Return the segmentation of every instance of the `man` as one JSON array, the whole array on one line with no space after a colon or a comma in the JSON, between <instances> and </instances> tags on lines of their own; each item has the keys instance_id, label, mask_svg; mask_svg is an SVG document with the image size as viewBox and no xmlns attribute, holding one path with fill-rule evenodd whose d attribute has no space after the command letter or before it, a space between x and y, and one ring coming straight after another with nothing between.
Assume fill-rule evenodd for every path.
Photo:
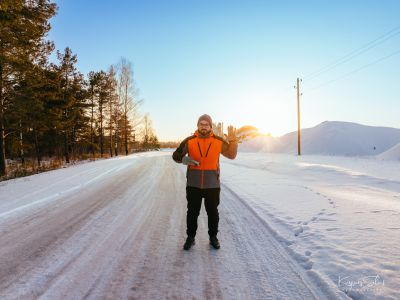
<instances>
[{"instance_id":1,"label":"man","mask_svg":"<svg viewBox=\"0 0 400 300\"><path fill-rule=\"evenodd\" d=\"M199 117L197 124L197 131L191 136L185 139L173 153L173 158L175 162L187 165L187 184L186 188L187 208L187 238L183 248L188 251L195 242L195 237L197 229L197 221L200 211L203 197L208 217L208 232L211 245L216 249L220 249L220 244L217 237L219 218L218 207L220 200L219 159L221 153L226 157L232 159L236 158L238 145L236 137L236 129L230 125L228 128L228 143L220 137L214 135L212 131L212 120L209 115L205 114Z\"/></svg>"}]
</instances>

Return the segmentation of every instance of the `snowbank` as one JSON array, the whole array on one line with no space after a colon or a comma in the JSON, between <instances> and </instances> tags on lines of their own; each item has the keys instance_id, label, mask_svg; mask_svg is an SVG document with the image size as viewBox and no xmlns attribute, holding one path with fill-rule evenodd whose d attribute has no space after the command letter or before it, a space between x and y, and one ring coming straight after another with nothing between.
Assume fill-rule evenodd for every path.
<instances>
[{"instance_id":1,"label":"snowbank","mask_svg":"<svg viewBox=\"0 0 400 300\"><path fill-rule=\"evenodd\" d=\"M378 155L377 158L383 160L400 160L400 143L398 143L398 144L386 151Z\"/></svg>"}]
</instances>

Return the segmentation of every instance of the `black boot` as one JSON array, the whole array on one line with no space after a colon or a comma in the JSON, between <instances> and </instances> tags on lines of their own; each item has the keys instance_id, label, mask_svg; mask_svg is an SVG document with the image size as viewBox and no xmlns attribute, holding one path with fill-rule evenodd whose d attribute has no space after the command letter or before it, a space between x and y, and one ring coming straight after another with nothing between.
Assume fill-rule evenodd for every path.
<instances>
[{"instance_id":1,"label":"black boot","mask_svg":"<svg viewBox=\"0 0 400 300\"><path fill-rule=\"evenodd\" d=\"M188 236L185 243L183 247L184 249L185 250L189 250L194 244L195 246L195 238L191 236Z\"/></svg>"},{"instance_id":2,"label":"black boot","mask_svg":"<svg viewBox=\"0 0 400 300\"><path fill-rule=\"evenodd\" d=\"M216 236L210 236L210 243L215 249L219 249L220 247L220 245L219 241Z\"/></svg>"}]
</instances>

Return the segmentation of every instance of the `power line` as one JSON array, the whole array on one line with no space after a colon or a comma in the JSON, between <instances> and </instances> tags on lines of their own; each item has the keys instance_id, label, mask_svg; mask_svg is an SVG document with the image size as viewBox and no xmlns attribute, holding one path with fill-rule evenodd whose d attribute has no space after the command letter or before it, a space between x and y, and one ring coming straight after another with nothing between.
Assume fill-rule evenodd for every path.
<instances>
[{"instance_id":1,"label":"power line","mask_svg":"<svg viewBox=\"0 0 400 300\"><path fill-rule=\"evenodd\" d=\"M334 68L349 61L354 58L364 53L390 39L394 37L400 33L400 26L397 26L386 33L373 40L354 50L344 56L333 62L308 75L303 77L303 79L308 79L308 81L315 78L324 73L329 71Z\"/></svg>"},{"instance_id":2,"label":"power line","mask_svg":"<svg viewBox=\"0 0 400 300\"><path fill-rule=\"evenodd\" d=\"M372 62L362 66L356 69L342 75L334 79L317 86L308 90L308 92L316 90L321 88L327 85L342 79L351 75L364 69L368 67L376 64L382 61L392 57L396 55L400 54L400 49L390 54L380 58Z\"/></svg>"}]
</instances>

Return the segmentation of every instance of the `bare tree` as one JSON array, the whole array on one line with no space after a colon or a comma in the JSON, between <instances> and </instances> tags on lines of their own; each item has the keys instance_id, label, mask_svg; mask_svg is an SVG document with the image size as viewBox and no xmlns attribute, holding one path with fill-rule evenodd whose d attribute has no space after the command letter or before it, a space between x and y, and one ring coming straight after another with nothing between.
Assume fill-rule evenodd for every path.
<instances>
[{"instance_id":1,"label":"bare tree","mask_svg":"<svg viewBox=\"0 0 400 300\"><path fill-rule=\"evenodd\" d=\"M135 88L133 73L132 64L124 58L121 59L118 65L119 76L118 77L118 86L119 98L121 102L123 123L123 127L121 128L123 135L123 139L125 154L128 155L129 151L129 147L128 147L130 139L134 133L137 126L140 122L138 120L140 119L138 110L139 106L144 101L137 99L138 92Z\"/></svg>"},{"instance_id":2,"label":"bare tree","mask_svg":"<svg viewBox=\"0 0 400 300\"><path fill-rule=\"evenodd\" d=\"M150 137L152 133L152 126L151 121L149 117L149 113L146 113L143 119L143 144L147 147L149 140Z\"/></svg>"},{"instance_id":3,"label":"bare tree","mask_svg":"<svg viewBox=\"0 0 400 300\"><path fill-rule=\"evenodd\" d=\"M117 92L117 85L116 74L114 66L111 66L109 70L108 77L109 100L108 102L109 126L109 132L110 154L111 158L113 155L113 146L115 150L116 146L116 144L114 147L113 136L114 124L117 126L119 112L119 108L118 101L119 100ZM116 150L116 154L117 156L117 152Z\"/></svg>"},{"instance_id":4,"label":"bare tree","mask_svg":"<svg viewBox=\"0 0 400 300\"><path fill-rule=\"evenodd\" d=\"M142 148L148 150L146 149L150 149L159 148L160 146L158 139L154 131L152 124L151 118L149 116L149 112L148 114L147 112L143 118L141 134L142 132Z\"/></svg>"}]
</instances>

